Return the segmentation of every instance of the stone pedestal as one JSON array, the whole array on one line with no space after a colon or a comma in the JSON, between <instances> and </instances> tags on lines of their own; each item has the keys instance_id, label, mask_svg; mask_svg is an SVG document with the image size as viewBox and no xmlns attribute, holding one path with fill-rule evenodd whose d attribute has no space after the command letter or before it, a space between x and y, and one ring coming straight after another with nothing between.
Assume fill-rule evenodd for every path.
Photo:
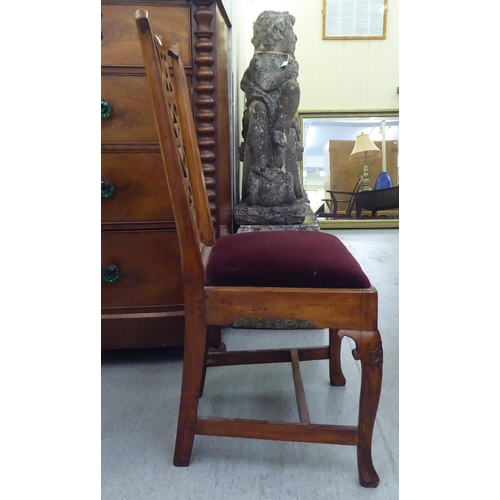
<instances>
[{"instance_id":1,"label":"stone pedestal","mask_svg":"<svg viewBox=\"0 0 500 500\"><path fill-rule=\"evenodd\" d=\"M262 209L266 208L268 210L271 208L276 209L276 220L279 220L279 209L284 207L248 207L242 204L238 205L235 209L235 220L240 226L237 232L239 233L269 231L277 231L292 230L296 231L300 230L313 231L319 231L320 229L316 217L309 204L303 201L300 201L295 204L300 204L304 214L301 218L301 223L273 222L269 215L268 220L265 224L263 219L257 223L239 223L236 216L236 212L239 206L240 211L240 215L244 210L247 214L247 209ZM249 219L249 217L244 219L245 221Z\"/></svg>"},{"instance_id":2,"label":"stone pedestal","mask_svg":"<svg viewBox=\"0 0 500 500\"><path fill-rule=\"evenodd\" d=\"M244 202L239 203L235 208L233 213L235 222L240 225L250 226L263 225L300 225L305 219L307 210L305 201L301 199L291 205L273 206L248 205Z\"/></svg>"}]
</instances>

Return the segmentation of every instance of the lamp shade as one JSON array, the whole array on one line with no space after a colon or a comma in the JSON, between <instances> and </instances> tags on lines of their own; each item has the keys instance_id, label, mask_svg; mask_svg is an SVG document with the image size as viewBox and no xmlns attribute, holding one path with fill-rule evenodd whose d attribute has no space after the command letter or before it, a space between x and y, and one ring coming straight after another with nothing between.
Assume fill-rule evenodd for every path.
<instances>
[{"instance_id":1,"label":"lamp shade","mask_svg":"<svg viewBox=\"0 0 500 500\"><path fill-rule=\"evenodd\" d=\"M380 157L382 153L380 149L372 142L369 135L365 134L361 134L356 137L355 145L349 157L349 161L355 161L369 159L375 159Z\"/></svg>"}]
</instances>

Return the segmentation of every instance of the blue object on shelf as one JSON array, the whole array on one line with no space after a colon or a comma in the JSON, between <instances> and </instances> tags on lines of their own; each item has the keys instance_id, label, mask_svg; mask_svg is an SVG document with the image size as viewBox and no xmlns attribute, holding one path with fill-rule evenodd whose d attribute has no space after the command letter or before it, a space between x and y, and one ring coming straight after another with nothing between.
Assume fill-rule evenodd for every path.
<instances>
[{"instance_id":1,"label":"blue object on shelf","mask_svg":"<svg viewBox=\"0 0 500 500\"><path fill-rule=\"evenodd\" d=\"M374 189L376 190L389 188L393 186L392 180L390 176L387 172L382 171L379 175L375 183Z\"/></svg>"}]
</instances>

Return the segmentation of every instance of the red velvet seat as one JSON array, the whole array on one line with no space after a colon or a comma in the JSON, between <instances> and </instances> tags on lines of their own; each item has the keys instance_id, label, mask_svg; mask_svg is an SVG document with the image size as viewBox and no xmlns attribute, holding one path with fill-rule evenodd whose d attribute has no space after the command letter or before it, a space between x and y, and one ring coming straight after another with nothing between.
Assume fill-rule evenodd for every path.
<instances>
[{"instance_id":1,"label":"red velvet seat","mask_svg":"<svg viewBox=\"0 0 500 500\"><path fill-rule=\"evenodd\" d=\"M370 288L370 282L358 263L342 242L334 235L312 231L268 231L264 232L244 233L225 236L216 241L207 264L206 275L206 285L211 286L294 287L309 288Z\"/></svg>"}]
</instances>

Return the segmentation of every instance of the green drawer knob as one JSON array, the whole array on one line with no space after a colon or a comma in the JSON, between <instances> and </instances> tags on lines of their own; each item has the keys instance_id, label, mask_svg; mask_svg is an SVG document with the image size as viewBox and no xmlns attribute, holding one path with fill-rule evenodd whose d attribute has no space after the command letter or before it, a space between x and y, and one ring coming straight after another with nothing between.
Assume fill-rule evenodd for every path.
<instances>
[{"instance_id":1,"label":"green drawer knob","mask_svg":"<svg viewBox=\"0 0 500 500\"><path fill-rule=\"evenodd\" d=\"M109 102L108 102L105 100L101 100L101 118L104 119L109 117L111 113L112 109L112 107Z\"/></svg>"},{"instance_id":2,"label":"green drawer knob","mask_svg":"<svg viewBox=\"0 0 500 500\"><path fill-rule=\"evenodd\" d=\"M114 192L115 188L112 182L107 180L101 180L101 198L108 198L112 196Z\"/></svg>"},{"instance_id":3,"label":"green drawer knob","mask_svg":"<svg viewBox=\"0 0 500 500\"><path fill-rule=\"evenodd\" d=\"M119 270L117 266L115 265L111 265L104 267L102 270L102 279L107 282L111 283L115 281L119 278Z\"/></svg>"}]
</instances>

